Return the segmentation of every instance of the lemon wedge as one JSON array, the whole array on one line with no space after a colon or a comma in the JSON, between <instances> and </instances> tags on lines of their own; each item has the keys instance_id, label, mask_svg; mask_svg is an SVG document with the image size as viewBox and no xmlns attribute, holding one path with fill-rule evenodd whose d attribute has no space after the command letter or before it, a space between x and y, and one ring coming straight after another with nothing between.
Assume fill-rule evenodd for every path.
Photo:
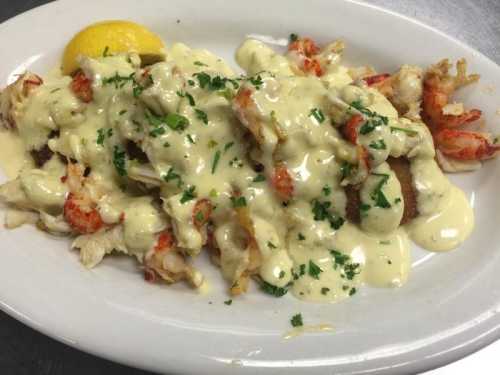
<instances>
[{"instance_id":1,"label":"lemon wedge","mask_svg":"<svg viewBox=\"0 0 500 375\"><path fill-rule=\"evenodd\" d=\"M165 47L160 37L155 34L143 26L133 22L117 20L99 22L88 26L76 34L66 47L63 55L62 64L62 70L63 74L70 74L74 72L79 68L77 60L79 55L83 55L96 58L105 54L113 54L127 52L135 52L140 55L144 63L153 63L165 59Z\"/></svg>"}]
</instances>

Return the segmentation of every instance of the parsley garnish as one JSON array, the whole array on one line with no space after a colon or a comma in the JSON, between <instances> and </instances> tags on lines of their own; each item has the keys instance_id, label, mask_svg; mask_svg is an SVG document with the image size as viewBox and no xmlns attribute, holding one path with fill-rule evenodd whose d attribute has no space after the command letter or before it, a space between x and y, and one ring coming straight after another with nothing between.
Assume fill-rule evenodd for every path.
<instances>
[{"instance_id":1,"label":"parsley garnish","mask_svg":"<svg viewBox=\"0 0 500 375\"><path fill-rule=\"evenodd\" d=\"M323 194L326 196L330 195L331 191L331 187L330 187L327 185L325 185L322 189Z\"/></svg>"},{"instance_id":2,"label":"parsley garnish","mask_svg":"<svg viewBox=\"0 0 500 375\"><path fill-rule=\"evenodd\" d=\"M349 292L349 296L351 296L355 294L356 292L356 288L352 287L354 288L351 288Z\"/></svg>"},{"instance_id":3,"label":"parsley garnish","mask_svg":"<svg viewBox=\"0 0 500 375\"><path fill-rule=\"evenodd\" d=\"M106 78L103 78L102 81L103 85L114 84L115 88L116 89L120 89L124 87L128 82L130 82L134 81L134 79L135 73L132 73L128 76L120 76L117 71L114 76Z\"/></svg>"},{"instance_id":4,"label":"parsley garnish","mask_svg":"<svg viewBox=\"0 0 500 375\"><path fill-rule=\"evenodd\" d=\"M104 144L105 136L105 130L102 128L101 128L97 130L98 136L96 142L97 144L102 146Z\"/></svg>"},{"instance_id":5,"label":"parsley garnish","mask_svg":"<svg viewBox=\"0 0 500 375\"><path fill-rule=\"evenodd\" d=\"M382 191L382 189L383 185L387 183L389 176L388 174L382 174L372 173L372 175L381 177L381 179L373 191L370 196L373 201L375 201L375 205L376 207L385 208L389 208L392 206L391 205Z\"/></svg>"},{"instance_id":6,"label":"parsley garnish","mask_svg":"<svg viewBox=\"0 0 500 375\"><path fill-rule=\"evenodd\" d=\"M356 109L363 114L368 117L367 121L362 125L359 132L363 135L367 134L373 131L377 127L381 125L388 125L388 119L386 116L382 116L368 109L362 105L360 99L351 103L350 106Z\"/></svg>"},{"instance_id":7,"label":"parsley garnish","mask_svg":"<svg viewBox=\"0 0 500 375\"><path fill-rule=\"evenodd\" d=\"M170 146L169 142L165 142L163 145L163 147L170 147Z\"/></svg>"},{"instance_id":8,"label":"parsley garnish","mask_svg":"<svg viewBox=\"0 0 500 375\"><path fill-rule=\"evenodd\" d=\"M260 90L261 86L263 85L263 81L261 76L259 75L251 77L249 77L248 80L251 84L255 86L256 90Z\"/></svg>"},{"instance_id":9,"label":"parsley garnish","mask_svg":"<svg viewBox=\"0 0 500 375\"><path fill-rule=\"evenodd\" d=\"M322 287L321 290L321 294L326 295L330 290L330 288L324 287Z\"/></svg>"},{"instance_id":10,"label":"parsley garnish","mask_svg":"<svg viewBox=\"0 0 500 375\"><path fill-rule=\"evenodd\" d=\"M232 84L234 89L237 89L239 86L235 80L226 78L227 77L216 76L212 77L208 74L204 72L199 72L201 73L196 73L192 74L198 79L199 84L202 89L207 89L210 91L215 91L222 90L226 88L226 83L228 82Z\"/></svg>"},{"instance_id":11,"label":"parsley garnish","mask_svg":"<svg viewBox=\"0 0 500 375\"><path fill-rule=\"evenodd\" d=\"M413 130L404 128L391 126L390 128L391 132L398 131L405 132L408 136L413 137L411 136L416 136L418 135L418 131Z\"/></svg>"},{"instance_id":12,"label":"parsley garnish","mask_svg":"<svg viewBox=\"0 0 500 375\"><path fill-rule=\"evenodd\" d=\"M228 306L232 304L233 300L232 302L232 299L230 299L225 301L224 300L224 304L228 305Z\"/></svg>"},{"instance_id":13,"label":"parsley garnish","mask_svg":"<svg viewBox=\"0 0 500 375\"><path fill-rule=\"evenodd\" d=\"M299 37L298 36L296 33L291 33L289 36L289 42L291 43L297 41Z\"/></svg>"},{"instance_id":14,"label":"parsley garnish","mask_svg":"<svg viewBox=\"0 0 500 375\"><path fill-rule=\"evenodd\" d=\"M276 245L275 245L270 241L268 241L267 244L268 247L272 249L276 249L277 248Z\"/></svg>"},{"instance_id":15,"label":"parsley garnish","mask_svg":"<svg viewBox=\"0 0 500 375\"><path fill-rule=\"evenodd\" d=\"M50 91L51 94L57 92L61 90L61 88L56 88Z\"/></svg>"},{"instance_id":16,"label":"parsley garnish","mask_svg":"<svg viewBox=\"0 0 500 375\"><path fill-rule=\"evenodd\" d=\"M281 270L279 274L279 279L280 279L284 278L286 273L284 272L286 271Z\"/></svg>"},{"instance_id":17,"label":"parsley garnish","mask_svg":"<svg viewBox=\"0 0 500 375\"><path fill-rule=\"evenodd\" d=\"M312 108L309 114L309 115L314 117L318 123L320 123L324 122L325 118L324 114L323 113L320 109L316 108Z\"/></svg>"},{"instance_id":18,"label":"parsley garnish","mask_svg":"<svg viewBox=\"0 0 500 375\"><path fill-rule=\"evenodd\" d=\"M344 161L341 166L340 170L341 174L341 179L344 179L350 176L351 176L354 166L351 164L345 161Z\"/></svg>"},{"instance_id":19,"label":"parsley garnish","mask_svg":"<svg viewBox=\"0 0 500 375\"><path fill-rule=\"evenodd\" d=\"M186 136L188 140L191 144L195 144L195 140L193 138L191 134L187 134L187 136Z\"/></svg>"},{"instance_id":20,"label":"parsley garnish","mask_svg":"<svg viewBox=\"0 0 500 375\"><path fill-rule=\"evenodd\" d=\"M246 206L246 200L244 196L240 196L238 197L230 197L230 199L232 203L233 208L243 207Z\"/></svg>"},{"instance_id":21,"label":"parsley garnish","mask_svg":"<svg viewBox=\"0 0 500 375\"><path fill-rule=\"evenodd\" d=\"M360 263L351 263L351 257L336 250L330 250L330 254L332 255L334 262L333 267L335 270L340 267L341 269L341 278L346 278L351 281L356 275L360 273Z\"/></svg>"},{"instance_id":22,"label":"parsley garnish","mask_svg":"<svg viewBox=\"0 0 500 375\"><path fill-rule=\"evenodd\" d=\"M380 239L379 244L383 245L387 245L391 244L391 241L389 240L381 240Z\"/></svg>"},{"instance_id":23,"label":"parsley garnish","mask_svg":"<svg viewBox=\"0 0 500 375\"><path fill-rule=\"evenodd\" d=\"M300 313L293 316L290 321L292 326L294 327L298 327L303 326L303 321L302 316Z\"/></svg>"},{"instance_id":24,"label":"parsley garnish","mask_svg":"<svg viewBox=\"0 0 500 375\"><path fill-rule=\"evenodd\" d=\"M372 141L369 145L369 147L378 150L384 150L386 149L386 145L383 139L380 139L376 141Z\"/></svg>"},{"instance_id":25,"label":"parsley garnish","mask_svg":"<svg viewBox=\"0 0 500 375\"><path fill-rule=\"evenodd\" d=\"M306 238L302 233L298 233L298 240L301 241L305 240Z\"/></svg>"},{"instance_id":26,"label":"parsley garnish","mask_svg":"<svg viewBox=\"0 0 500 375\"><path fill-rule=\"evenodd\" d=\"M319 221L327 220L330 224L331 228L335 229L339 229L343 225L345 220L341 217L335 214L328 211L332 203L327 201L325 202L321 202L316 199L312 201L312 207L313 205L312 211L314 215L314 220Z\"/></svg>"},{"instance_id":27,"label":"parsley garnish","mask_svg":"<svg viewBox=\"0 0 500 375\"><path fill-rule=\"evenodd\" d=\"M324 271L312 261L310 259L309 263L308 274L313 278L319 280L319 274Z\"/></svg>"},{"instance_id":28,"label":"parsley garnish","mask_svg":"<svg viewBox=\"0 0 500 375\"><path fill-rule=\"evenodd\" d=\"M109 46L106 46L102 54L103 57L108 57L109 55Z\"/></svg>"},{"instance_id":29,"label":"parsley garnish","mask_svg":"<svg viewBox=\"0 0 500 375\"><path fill-rule=\"evenodd\" d=\"M338 266L344 266L350 260L350 256L342 253L336 250L330 250L330 254L333 256L334 260L334 269L337 269Z\"/></svg>"},{"instance_id":30,"label":"parsley garnish","mask_svg":"<svg viewBox=\"0 0 500 375\"><path fill-rule=\"evenodd\" d=\"M217 142L212 139L210 141L209 139L208 145L207 143L208 148L213 148L217 146L218 144Z\"/></svg>"},{"instance_id":31,"label":"parsley garnish","mask_svg":"<svg viewBox=\"0 0 500 375\"><path fill-rule=\"evenodd\" d=\"M120 151L119 147L115 145L114 147L113 158L113 163L117 172L120 176L126 176L127 172L125 167L126 163L126 156L125 151Z\"/></svg>"},{"instance_id":32,"label":"parsley garnish","mask_svg":"<svg viewBox=\"0 0 500 375\"><path fill-rule=\"evenodd\" d=\"M262 174L258 174L254 177L253 182L261 182L266 180L265 176Z\"/></svg>"},{"instance_id":33,"label":"parsley garnish","mask_svg":"<svg viewBox=\"0 0 500 375\"><path fill-rule=\"evenodd\" d=\"M183 204L191 200L195 199L196 195L195 189L197 188L195 186L191 186L184 190L182 196L180 200L180 203Z\"/></svg>"},{"instance_id":34,"label":"parsley garnish","mask_svg":"<svg viewBox=\"0 0 500 375\"><path fill-rule=\"evenodd\" d=\"M371 205L363 203L361 203L360 208L360 212L361 216L365 216L367 215L367 211L371 209Z\"/></svg>"},{"instance_id":35,"label":"parsley garnish","mask_svg":"<svg viewBox=\"0 0 500 375\"><path fill-rule=\"evenodd\" d=\"M165 133L165 128L164 130L163 125L167 125L171 129L177 131L181 131L185 129L189 124L189 120L185 117L181 115L174 113L170 113L165 116L158 116L153 113L147 108L145 111L145 116L150 126L154 126L154 129L150 131L150 135L154 137Z\"/></svg>"},{"instance_id":36,"label":"parsley garnish","mask_svg":"<svg viewBox=\"0 0 500 375\"><path fill-rule=\"evenodd\" d=\"M208 67L208 65L200 61L196 61L195 60L194 65L202 67Z\"/></svg>"},{"instance_id":37,"label":"parsley garnish","mask_svg":"<svg viewBox=\"0 0 500 375\"><path fill-rule=\"evenodd\" d=\"M172 180L177 180L177 186L180 187L183 183L183 182L180 175L174 171L175 170L171 167L170 167L166 175L163 176L163 179L167 182L174 181Z\"/></svg>"},{"instance_id":38,"label":"parsley garnish","mask_svg":"<svg viewBox=\"0 0 500 375\"><path fill-rule=\"evenodd\" d=\"M183 98L187 98L190 105L191 106L195 106L195 101L193 97L190 93L186 92L177 91L176 93L179 97Z\"/></svg>"},{"instance_id":39,"label":"parsley garnish","mask_svg":"<svg viewBox=\"0 0 500 375\"><path fill-rule=\"evenodd\" d=\"M401 202L401 198L400 197L396 197L398 198L395 198L394 203L396 204Z\"/></svg>"},{"instance_id":40,"label":"parsley garnish","mask_svg":"<svg viewBox=\"0 0 500 375\"><path fill-rule=\"evenodd\" d=\"M224 147L224 152L228 151L234 144L234 142L232 141L227 143L226 143Z\"/></svg>"},{"instance_id":41,"label":"parsley garnish","mask_svg":"<svg viewBox=\"0 0 500 375\"><path fill-rule=\"evenodd\" d=\"M208 118L207 113L201 110L196 108L195 110L196 118L200 120L206 125L208 124Z\"/></svg>"},{"instance_id":42,"label":"parsley garnish","mask_svg":"<svg viewBox=\"0 0 500 375\"><path fill-rule=\"evenodd\" d=\"M126 111L128 110L123 109L125 110L121 110L119 113L120 116L128 112Z\"/></svg>"},{"instance_id":43,"label":"parsley garnish","mask_svg":"<svg viewBox=\"0 0 500 375\"><path fill-rule=\"evenodd\" d=\"M304 275L305 275L306 270L306 266L305 264L301 264L299 267L299 272L298 274L293 271L293 269L292 268L292 273L294 280L296 280L300 277Z\"/></svg>"},{"instance_id":44,"label":"parsley garnish","mask_svg":"<svg viewBox=\"0 0 500 375\"><path fill-rule=\"evenodd\" d=\"M221 154L220 150L217 150L215 153L214 158L212 164L212 166L211 173L214 174L216 170L218 164L221 156Z\"/></svg>"},{"instance_id":45,"label":"parsley garnish","mask_svg":"<svg viewBox=\"0 0 500 375\"><path fill-rule=\"evenodd\" d=\"M265 281L262 281L261 285L261 289L265 292L276 297L281 297L285 295L288 291L288 288L284 287L278 287L269 283Z\"/></svg>"}]
</instances>

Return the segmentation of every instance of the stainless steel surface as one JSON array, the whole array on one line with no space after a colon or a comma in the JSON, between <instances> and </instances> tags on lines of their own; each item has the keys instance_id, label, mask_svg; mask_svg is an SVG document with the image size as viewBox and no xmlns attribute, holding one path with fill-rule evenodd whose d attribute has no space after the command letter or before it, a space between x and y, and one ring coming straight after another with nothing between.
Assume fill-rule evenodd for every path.
<instances>
[{"instance_id":1,"label":"stainless steel surface","mask_svg":"<svg viewBox=\"0 0 500 375\"><path fill-rule=\"evenodd\" d=\"M117 374L144 375L148 373L112 363L75 350L42 335L0 312L0 374L25 374L56 375L71 374L75 375L86 374ZM370 0L366 3L383 7L419 20L440 30L462 41L480 51L498 64L500 64L500 0ZM428 375L449 375L477 373L490 374L498 373L499 364L496 357L500 354L500 346L498 342L484 350L458 362L438 370L433 371ZM31 8L49 2L46 0L0 0L0 22Z\"/></svg>"}]
</instances>

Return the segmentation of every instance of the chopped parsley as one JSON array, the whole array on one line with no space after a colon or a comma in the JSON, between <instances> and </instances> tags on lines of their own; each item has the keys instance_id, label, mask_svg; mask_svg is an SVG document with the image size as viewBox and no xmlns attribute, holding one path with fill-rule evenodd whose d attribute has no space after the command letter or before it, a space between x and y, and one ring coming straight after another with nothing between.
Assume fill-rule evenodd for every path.
<instances>
[{"instance_id":1,"label":"chopped parsley","mask_svg":"<svg viewBox=\"0 0 500 375\"><path fill-rule=\"evenodd\" d=\"M97 144L102 146L104 144L105 136L105 130L102 128L101 128L97 130L98 136L96 142Z\"/></svg>"},{"instance_id":2,"label":"chopped parsley","mask_svg":"<svg viewBox=\"0 0 500 375\"><path fill-rule=\"evenodd\" d=\"M306 238L303 234L299 232L298 235L298 240L301 241L305 240Z\"/></svg>"},{"instance_id":3,"label":"chopped parsley","mask_svg":"<svg viewBox=\"0 0 500 375\"><path fill-rule=\"evenodd\" d=\"M165 133L164 125L175 131L181 131L185 129L189 124L189 120L185 117L179 114L174 113L170 113L165 116L159 116L152 113L149 109L145 109L145 116L150 126L154 129L150 131L150 135L154 137Z\"/></svg>"},{"instance_id":4,"label":"chopped parsley","mask_svg":"<svg viewBox=\"0 0 500 375\"><path fill-rule=\"evenodd\" d=\"M350 256L342 253L340 251L334 250L330 250L330 254L332 255L334 262L334 269L336 269L340 266L342 267L347 263L349 262L350 258Z\"/></svg>"},{"instance_id":5,"label":"chopped parsley","mask_svg":"<svg viewBox=\"0 0 500 375\"><path fill-rule=\"evenodd\" d=\"M351 296L355 294L356 292L356 287L355 289L354 287L350 289L348 294L350 295L348 296Z\"/></svg>"},{"instance_id":6,"label":"chopped parsley","mask_svg":"<svg viewBox=\"0 0 500 375\"><path fill-rule=\"evenodd\" d=\"M261 289L265 292L276 297L281 297L285 295L288 291L288 287L278 287L269 283L265 281L261 281Z\"/></svg>"},{"instance_id":7,"label":"chopped parsley","mask_svg":"<svg viewBox=\"0 0 500 375\"><path fill-rule=\"evenodd\" d=\"M208 124L208 117L207 113L197 108L195 108L195 110L196 118L200 120L206 125Z\"/></svg>"},{"instance_id":8,"label":"chopped parsley","mask_svg":"<svg viewBox=\"0 0 500 375\"><path fill-rule=\"evenodd\" d=\"M296 33L291 33L289 36L289 42L291 43L297 41L299 37L298 36Z\"/></svg>"},{"instance_id":9,"label":"chopped parsley","mask_svg":"<svg viewBox=\"0 0 500 375\"><path fill-rule=\"evenodd\" d=\"M390 208L391 206L385 195L382 191L382 187L386 184L389 179L389 175L387 174L382 174L372 173L372 175L376 176L381 177L381 179L372 192L370 196L373 201L375 202L375 206L377 207L384 208Z\"/></svg>"},{"instance_id":10,"label":"chopped parsley","mask_svg":"<svg viewBox=\"0 0 500 375\"><path fill-rule=\"evenodd\" d=\"M332 255L333 259L333 267L336 271L336 269L340 268L342 278L346 278L351 281L356 275L360 273L361 269L360 268L360 264L351 262L351 258L349 255L341 253L340 251L334 250L330 250L330 254Z\"/></svg>"},{"instance_id":11,"label":"chopped parsley","mask_svg":"<svg viewBox=\"0 0 500 375\"><path fill-rule=\"evenodd\" d=\"M61 90L61 88L56 88L52 90L49 92L52 94Z\"/></svg>"},{"instance_id":12,"label":"chopped parsley","mask_svg":"<svg viewBox=\"0 0 500 375\"><path fill-rule=\"evenodd\" d=\"M243 167L243 162L237 157L235 157L229 161L229 165L232 167L237 168L239 168Z\"/></svg>"},{"instance_id":13,"label":"chopped parsley","mask_svg":"<svg viewBox=\"0 0 500 375\"><path fill-rule=\"evenodd\" d=\"M258 174L254 177L253 182L262 182L266 180L266 177L262 174Z\"/></svg>"},{"instance_id":14,"label":"chopped parsley","mask_svg":"<svg viewBox=\"0 0 500 375\"><path fill-rule=\"evenodd\" d=\"M323 123L325 119L325 117L323 113L320 109L316 108L312 108L309 114L309 115L314 117L318 123Z\"/></svg>"},{"instance_id":15,"label":"chopped parsley","mask_svg":"<svg viewBox=\"0 0 500 375\"><path fill-rule=\"evenodd\" d=\"M263 81L261 76L259 75L255 76L253 76L248 78L248 80L251 84L255 86L256 90L260 90L260 89L264 82Z\"/></svg>"},{"instance_id":16,"label":"chopped parsley","mask_svg":"<svg viewBox=\"0 0 500 375\"><path fill-rule=\"evenodd\" d=\"M232 207L234 208L245 207L246 205L246 200L244 196L241 196L237 197L231 197L230 199L232 203Z\"/></svg>"},{"instance_id":17,"label":"chopped parsley","mask_svg":"<svg viewBox=\"0 0 500 375\"><path fill-rule=\"evenodd\" d=\"M322 287L321 289L321 293L322 295L326 295L330 290L330 288L326 287Z\"/></svg>"},{"instance_id":18,"label":"chopped parsley","mask_svg":"<svg viewBox=\"0 0 500 375\"><path fill-rule=\"evenodd\" d=\"M313 278L319 280L319 274L324 271L317 265L312 261L311 260L309 261L308 274Z\"/></svg>"},{"instance_id":19,"label":"chopped parsley","mask_svg":"<svg viewBox=\"0 0 500 375\"><path fill-rule=\"evenodd\" d=\"M375 112L373 112L362 105L361 101L358 100L351 103L350 106L354 108L366 116L367 118L366 122L361 126L360 131L359 129L360 134L364 135L369 133L373 131L377 127L383 125L388 125L388 117L380 115Z\"/></svg>"},{"instance_id":20,"label":"chopped parsley","mask_svg":"<svg viewBox=\"0 0 500 375\"><path fill-rule=\"evenodd\" d=\"M228 151L234 144L234 142L233 141L226 143L224 146L224 152Z\"/></svg>"},{"instance_id":21,"label":"chopped parsley","mask_svg":"<svg viewBox=\"0 0 500 375\"><path fill-rule=\"evenodd\" d=\"M204 67L208 67L208 65L200 61L195 61L193 64L197 66Z\"/></svg>"},{"instance_id":22,"label":"chopped parsley","mask_svg":"<svg viewBox=\"0 0 500 375\"><path fill-rule=\"evenodd\" d=\"M285 271L281 270L279 273L279 279L283 279L285 276L286 275Z\"/></svg>"},{"instance_id":23,"label":"chopped parsley","mask_svg":"<svg viewBox=\"0 0 500 375\"><path fill-rule=\"evenodd\" d=\"M365 216L367 215L367 211L371 209L371 205L365 203L361 203L360 206L360 215L364 217Z\"/></svg>"},{"instance_id":24,"label":"chopped parsley","mask_svg":"<svg viewBox=\"0 0 500 375\"><path fill-rule=\"evenodd\" d=\"M127 110L124 109L120 111L119 114L120 116L125 114L126 112L127 114Z\"/></svg>"},{"instance_id":25,"label":"chopped parsley","mask_svg":"<svg viewBox=\"0 0 500 375\"><path fill-rule=\"evenodd\" d=\"M267 244L268 247L272 249L276 249L277 248L276 245L275 245L270 241L268 241Z\"/></svg>"},{"instance_id":26,"label":"chopped parsley","mask_svg":"<svg viewBox=\"0 0 500 375\"><path fill-rule=\"evenodd\" d=\"M231 83L234 89L238 89L239 85L235 80L224 77L218 76L211 77L210 75L204 72L199 72L192 75L197 78L199 84L202 89L206 89L210 91L217 91L225 89L228 82Z\"/></svg>"},{"instance_id":27,"label":"chopped parsley","mask_svg":"<svg viewBox=\"0 0 500 375\"><path fill-rule=\"evenodd\" d=\"M186 92L177 91L176 93L179 97L188 99L190 106L195 106L195 101L193 97L190 93Z\"/></svg>"},{"instance_id":28,"label":"chopped parsley","mask_svg":"<svg viewBox=\"0 0 500 375\"><path fill-rule=\"evenodd\" d=\"M221 156L221 154L220 150L217 150L214 155L214 157L212 162L212 166L211 173L214 174L216 170L218 164Z\"/></svg>"},{"instance_id":29,"label":"chopped parsley","mask_svg":"<svg viewBox=\"0 0 500 375\"><path fill-rule=\"evenodd\" d=\"M199 223L203 224L205 218L203 213L202 211L198 211L195 216L196 221Z\"/></svg>"},{"instance_id":30,"label":"chopped parsley","mask_svg":"<svg viewBox=\"0 0 500 375\"><path fill-rule=\"evenodd\" d=\"M117 71L114 76L105 78L102 79L102 83L105 87L105 85L114 84L115 88L115 89L119 89L123 88L126 84L130 82L134 82L135 73L131 73L130 75L126 76L120 76Z\"/></svg>"},{"instance_id":31,"label":"chopped parsley","mask_svg":"<svg viewBox=\"0 0 500 375\"><path fill-rule=\"evenodd\" d=\"M327 185L325 185L322 189L323 194L326 196L330 195L331 191L331 187L330 187Z\"/></svg>"},{"instance_id":32,"label":"chopped parsley","mask_svg":"<svg viewBox=\"0 0 500 375\"><path fill-rule=\"evenodd\" d=\"M196 188L195 186L191 186L184 190L182 196L180 200L180 203L183 204L187 202L196 198Z\"/></svg>"},{"instance_id":33,"label":"chopped parsley","mask_svg":"<svg viewBox=\"0 0 500 375\"><path fill-rule=\"evenodd\" d=\"M376 141L372 141L369 145L369 147L374 149L377 150L384 150L387 148L385 143L383 139L380 139Z\"/></svg>"},{"instance_id":34,"label":"chopped parsley","mask_svg":"<svg viewBox=\"0 0 500 375\"><path fill-rule=\"evenodd\" d=\"M229 300L224 301L224 304L229 306L230 305L231 305L233 301L231 300L233 299L229 299Z\"/></svg>"},{"instance_id":35,"label":"chopped parsley","mask_svg":"<svg viewBox=\"0 0 500 375\"><path fill-rule=\"evenodd\" d=\"M405 133L409 136L411 137L416 136L418 135L418 131L413 130L404 128L391 126L390 128L391 132L400 131Z\"/></svg>"},{"instance_id":36,"label":"chopped parsley","mask_svg":"<svg viewBox=\"0 0 500 375\"><path fill-rule=\"evenodd\" d=\"M187 136L186 136L188 140L191 144L195 144L196 143L191 134L187 134Z\"/></svg>"},{"instance_id":37,"label":"chopped parsley","mask_svg":"<svg viewBox=\"0 0 500 375\"><path fill-rule=\"evenodd\" d=\"M391 241L389 240L381 240L380 239L379 244L384 245L390 245L391 243Z\"/></svg>"},{"instance_id":38,"label":"chopped parsley","mask_svg":"<svg viewBox=\"0 0 500 375\"><path fill-rule=\"evenodd\" d=\"M298 327L303 326L303 321L302 316L300 313L293 316L290 321L292 326L294 327Z\"/></svg>"},{"instance_id":39,"label":"chopped parsley","mask_svg":"<svg viewBox=\"0 0 500 375\"><path fill-rule=\"evenodd\" d=\"M312 212L314 216L314 220L319 221L327 220L330 224L331 228L335 229L339 229L343 225L345 220L342 217L330 212L329 209L332 203L327 201L321 202L316 199L312 201Z\"/></svg>"},{"instance_id":40,"label":"chopped parsley","mask_svg":"<svg viewBox=\"0 0 500 375\"><path fill-rule=\"evenodd\" d=\"M341 179L344 179L352 175L353 170L355 167L354 165L344 161L341 166L340 169L341 175Z\"/></svg>"},{"instance_id":41,"label":"chopped parsley","mask_svg":"<svg viewBox=\"0 0 500 375\"><path fill-rule=\"evenodd\" d=\"M216 198L218 195L218 193L216 189L214 188L212 188L209 193L209 196L213 198Z\"/></svg>"},{"instance_id":42,"label":"chopped parsley","mask_svg":"<svg viewBox=\"0 0 500 375\"><path fill-rule=\"evenodd\" d=\"M109 48L110 50L109 46L106 46L103 51L102 56L104 57L108 57L109 55Z\"/></svg>"},{"instance_id":43,"label":"chopped parsley","mask_svg":"<svg viewBox=\"0 0 500 375\"><path fill-rule=\"evenodd\" d=\"M113 156L113 163L117 172L120 176L125 176L127 175L126 166L125 168L126 162L126 155L125 151L121 151L119 147L115 145L114 147Z\"/></svg>"},{"instance_id":44,"label":"chopped parsley","mask_svg":"<svg viewBox=\"0 0 500 375\"><path fill-rule=\"evenodd\" d=\"M358 263L349 263L345 265L343 270L344 272L345 277L349 280L353 280L356 275L360 273L360 264Z\"/></svg>"},{"instance_id":45,"label":"chopped parsley","mask_svg":"<svg viewBox=\"0 0 500 375\"><path fill-rule=\"evenodd\" d=\"M395 198L394 203L396 204L401 202L401 198L400 197L396 197L398 198Z\"/></svg>"},{"instance_id":46,"label":"chopped parsley","mask_svg":"<svg viewBox=\"0 0 500 375\"><path fill-rule=\"evenodd\" d=\"M294 272L292 268L292 273L294 280L296 280L300 278L301 276L305 275L306 271L306 266L305 264L301 264L299 267L299 272L297 273Z\"/></svg>"},{"instance_id":47,"label":"chopped parsley","mask_svg":"<svg viewBox=\"0 0 500 375\"><path fill-rule=\"evenodd\" d=\"M207 143L208 148L213 148L217 146L218 144L218 142L217 142L212 139L210 141L209 139L208 145Z\"/></svg>"},{"instance_id":48,"label":"chopped parsley","mask_svg":"<svg viewBox=\"0 0 500 375\"><path fill-rule=\"evenodd\" d=\"M163 147L170 147L170 143L168 142L164 142Z\"/></svg>"},{"instance_id":49,"label":"chopped parsley","mask_svg":"<svg viewBox=\"0 0 500 375\"><path fill-rule=\"evenodd\" d=\"M172 180L177 180L177 186L180 187L183 183L181 176L177 173L176 173L172 167L170 167L166 175L163 176L163 179L167 182L174 181Z\"/></svg>"},{"instance_id":50,"label":"chopped parsley","mask_svg":"<svg viewBox=\"0 0 500 375\"><path fill-rule=\"evenodd\" d=\"M195 84L195 82L193 80L189 80L187 81L190 86L194 86Z\"/></svg>"}]
</instances>

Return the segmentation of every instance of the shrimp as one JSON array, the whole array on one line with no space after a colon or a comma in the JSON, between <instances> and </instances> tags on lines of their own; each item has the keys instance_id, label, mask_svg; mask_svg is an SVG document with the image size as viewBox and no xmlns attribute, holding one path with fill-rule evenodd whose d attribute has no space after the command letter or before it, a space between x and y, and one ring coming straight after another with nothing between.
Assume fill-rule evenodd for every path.
<instances>
[{"instance_id":1,"label":"shrimp","mask_svg":"<svg viewBox=\"0 0 500 375\"><path fill-rule=\"evenodd\" d=\"M322 76L324 72L319 60L316 56L320 51L319 47L315 43L312 39L308 38L299 38L289 44L288 49L288 55L297 65L301 71L307 74L313 74L319 77Z\"/></svg>"},{"instance_id":2,"label":"shrimp","mask_svg":"<svg viewBox=\"0 0 500 375\"><path fill-rule=\"evenodd\" d=\"M145 255L145 262L144 277L147 282L155 282L158 276L167 283L174 283L183 280L187 280L195 287L199 287L204 279L201 273L186 263L184 255L179 250L176 246L175 239L171 231L168 229L158 234L156 245Z\"/></svg>"},{"instance_id":3,"label":"shrimp","mask_svg":"<svg viewBox=\"0 0 500 375\"><path fill-rule=\"evenodd\" d=\"M293 196L294 190L293 179L288 170L286 166L282 163L278 163L275 167L271 180L271 184L280 198L284 201L289 201Z\"/></svg>"},{"instance_id":4,"label":"shrimp","mask_svg":"<svg viewBox=\"0 0 500 375\"><path fill-rule=\"evenodd\" d=\"M425 122L435 130L440 130L446 128L455 128L465 124L479 119L481 115L481 111L477 109L466 111L459 115L445 114L443 109L448 104L450 96L455 90L478 80L480 75L475 74L467 75L466 70L466 63L464 59L459 60L456 65L457 72L457 76L451 76L448 72L451 66L446 58L429 69L426 74L424 79L423 102L423 115Z\"/></svg>"},{"instance_id":5,"label":"shrimp","mask_svg":"<svg viewBox=\"0 0 500 375\"><path fill-rule=\"evenodd\" d=\"M354 114L344 126L343 129L343 133L347 140L348 140L353 144L357 144L358 130L359 127L365 122L363 116L362 116L358 114Z\"/></svg>"},{"instance_id":6,"label":"shrimp","mask_svg":"<svg viewBox=\"0 0 500 375\"><path fill-rule=\"evenodd\" d=\"M67 175L64 181L68 184L70 192L66 198L63 208L63 216L66 221L74 231L80 234L90 234L96 232L105 226L101 216L90 196L84 189L84 184L85 180L83 168L78 164L69 163L67 167Z\"/></svg>"},{"instance_id":7,"label":"shrimp","mask_svg":"<svg viewBox=\"0 0 500 375\"><path fill-rule=\"evenodd\" d=\"M211 214L213 209L212 204L209 199L202 199L197 201L193 209L192 218L193 223L195 227L199 230L206 224L208 223Z\"/></svg>"},{"instance_id":8,"label":"shrimp","mask_svg":"<svg viewBox=\"0 0 500 375\"><path fill-rule=\"evenodd\" d=\"M250 88L243 87L238 92L233 101L233 109L237 117L240 121L252 134L256 138L257 143L262 144L264 143L263 128L262 122L260 120L256 105L252 97L253 92Z\"/></svg>"},{"instance_id":9,"label":"shrimp","mask_svg":"<svg viewBox=\"0 0 500 375\"><path fill-rule=\"evenodd\" d=\"M464 131L453 129L443 129L435 134L434 139L440 151L446 156L456 159L469 161L476 160L483 160L495 157L500 150L500 144L492 144L488 136L478 132Z\"/></svg>"},{"instance_id":10,"label":"shrimp","mask_svg":"<svg viewBox=\"0 0 500 375\"><path fill-rule=\"evenodd\" d=\"M429 69L425 76L424 84L422 116L432 132L436 147L444 156L465 161L476 161L488 159L497 155L500 146L491 142L491 134L462 130L457 128L477 120L481 117L481 110L473 109L457 114L445 114L445 108L451 95L455 90L478 80L480 75L475 74L467 75L466 68L466 63L464 59L459 60L456 65L457 72L456 76L450 76L449 71L451 66L446 58Z\"/></svg>"},{"instance_id":11,"label":"shrimp","mask_svg":"<svg viewBox=\"0 0 500 375\"><path fill-rule=\"evenodd\" d=\"M78 98L85 103L90 103L93 99L93 93L91 85L91 80L85 76L85 74L80 70L74 76L70 86L71 89L75 95Z\"/></svg>"}]
</instances>

